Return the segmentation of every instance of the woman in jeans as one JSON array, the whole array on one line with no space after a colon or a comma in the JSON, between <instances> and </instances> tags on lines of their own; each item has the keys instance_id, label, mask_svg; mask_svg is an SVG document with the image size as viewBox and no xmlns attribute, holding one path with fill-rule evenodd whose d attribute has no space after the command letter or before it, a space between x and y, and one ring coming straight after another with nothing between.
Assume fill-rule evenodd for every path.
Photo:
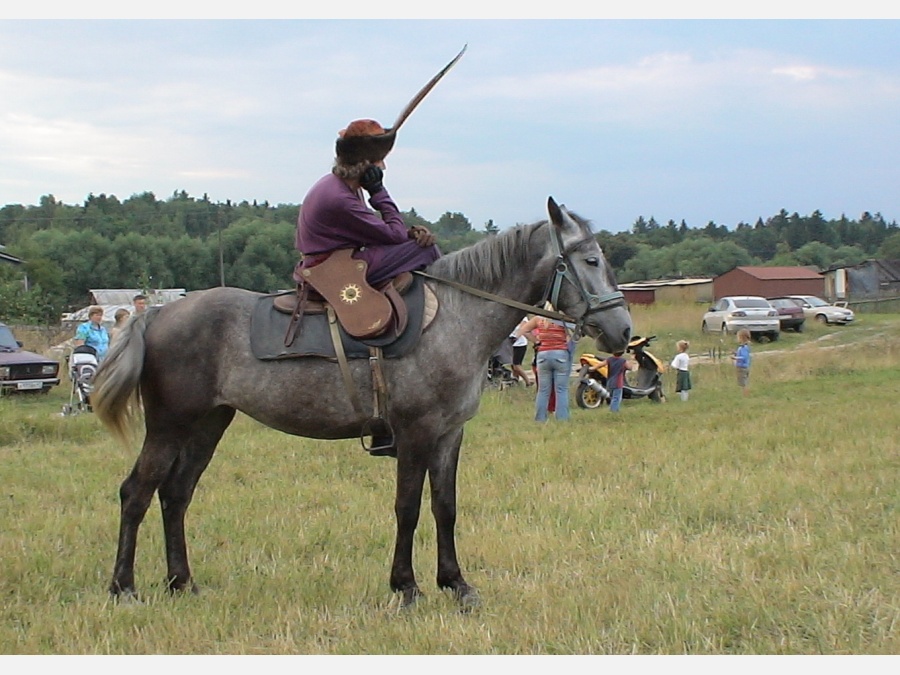
<instances>
[{"instance_id":1,"label":"woman in jeans","mask_svg":"<svg viewBox=\"0 0 900 675\"><path fill-rule=\"evenodd\" d=\"M533 335L537 366L537 378L538 390L535 407L535 421L544 422L548 419L548 408L551 392L554 391L556 400L555 417L559 420L569 420L568 388L571 371L571 361L569 347L569 337L563 322L540 317L534 317L517 328L514 335Z\"/></svg>"}]
</instances>

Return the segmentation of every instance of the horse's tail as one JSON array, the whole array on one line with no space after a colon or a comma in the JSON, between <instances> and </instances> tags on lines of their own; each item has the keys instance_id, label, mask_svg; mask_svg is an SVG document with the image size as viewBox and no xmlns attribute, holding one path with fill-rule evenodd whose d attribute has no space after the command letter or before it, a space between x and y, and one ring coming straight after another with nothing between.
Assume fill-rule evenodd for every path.
<instances>
[{"instance_id":1,"label":"horse's tail","mask_svg":"<svg viewBox=\"0 0 900 675\"><path fill-rule=\"evenodd\" d=\"M159 310L151 307L147 312L136 316L128 322L112 342L109 352L99 367L94 379L94 385L90 398L92 410L104 425L125 445L129 443L132 430L134 426L141 403L139 384L143 366L145 350L145 339L144 334L148 325Z\"/></svg>"}]
</instances>

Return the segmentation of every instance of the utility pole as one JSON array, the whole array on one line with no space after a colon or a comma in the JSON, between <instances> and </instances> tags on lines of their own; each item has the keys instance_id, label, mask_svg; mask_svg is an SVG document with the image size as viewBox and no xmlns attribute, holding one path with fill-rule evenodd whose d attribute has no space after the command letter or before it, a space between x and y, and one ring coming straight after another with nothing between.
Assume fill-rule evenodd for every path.
<instances>
[{"instance_id":1,"label":"utility pole","mask_svg":"<svg viewBox=\"0 0 900 675\"><path fill-rule=\"evenodd\" d=\"M222 218L221 209L217 209L218 248L220 281L220 286L224 287L225 285L224 265L223 254L222 231ZM226 202L230 205L230 199Z\"/></svg>"}]
</instances>

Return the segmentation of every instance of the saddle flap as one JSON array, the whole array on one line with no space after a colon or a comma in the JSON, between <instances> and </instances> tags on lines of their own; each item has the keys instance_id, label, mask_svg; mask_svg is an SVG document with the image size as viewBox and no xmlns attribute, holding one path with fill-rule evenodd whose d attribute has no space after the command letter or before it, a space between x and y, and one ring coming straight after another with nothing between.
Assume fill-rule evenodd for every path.
<instances>
[{"instance_id":1,"label":"saddle flap","mask_svg":"<svg viewBox=\"0 0 900 675\"><path fill-rule=\"evenodd\" d=\"M361 339L377 336L385 330L389 324L392 313L392 305L384 294L373 289L366 281L367 262L352 258L353 249L340 249L335 251L325 260L314 267L304 268L300 272L303 279L323 297L333 308L342 327L349 335Z\"/></svg>"}]
</instances>

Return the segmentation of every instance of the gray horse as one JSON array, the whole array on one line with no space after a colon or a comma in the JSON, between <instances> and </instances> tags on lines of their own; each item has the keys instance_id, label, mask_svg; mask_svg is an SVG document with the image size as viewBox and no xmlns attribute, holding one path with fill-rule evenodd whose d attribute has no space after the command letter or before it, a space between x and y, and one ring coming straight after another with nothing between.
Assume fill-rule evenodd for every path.
<instances>
[{"instance_id":1,"label":"gray horse","mask_svg":"<svg viewBox=\"0 0 900 675\"><path fill-rule=\"evenodd\" d=\"M395 508L397 531L389 585L406 607L421 595L412 566L414 533L418 523L426 473L430 481L431 509L437 524L437 586L451 591L464 608L478 603L477 591L465 581L458 562L455 541L457 469L464 424L477 413L488 359L526 313L524 307L543 302L552 286L555 307L578 323L584 334L596 338L598 349L610 352L626 348L632 323L613 274L587 222L548 199L549 221L514 227L435 261L426 272L449 283L428 280L440 304L437 314L409 355L382 362L390 403L388 420L395 433L397 457ZM285 433L317 439L358 439L367 420L352 408L338 364L314 357L265 362L252 356L248 334L250 318L260 293L224 287L189 293L185 298L134 318L120 334L98 372L92 399L96 416L125 443L142 404L145 436L139 458L120 488L121 512L118 546L110 592L117 596L135 596L134 563L138 530L156 490L162 507L169 590L198 590L190 573L183 521L196 486L236 410ZM350 360L350 370L362 400L372 400L372 373L367 359ZM484 297L486 293L511 300L510 304Z\"/></svg>"}]
</instances>

